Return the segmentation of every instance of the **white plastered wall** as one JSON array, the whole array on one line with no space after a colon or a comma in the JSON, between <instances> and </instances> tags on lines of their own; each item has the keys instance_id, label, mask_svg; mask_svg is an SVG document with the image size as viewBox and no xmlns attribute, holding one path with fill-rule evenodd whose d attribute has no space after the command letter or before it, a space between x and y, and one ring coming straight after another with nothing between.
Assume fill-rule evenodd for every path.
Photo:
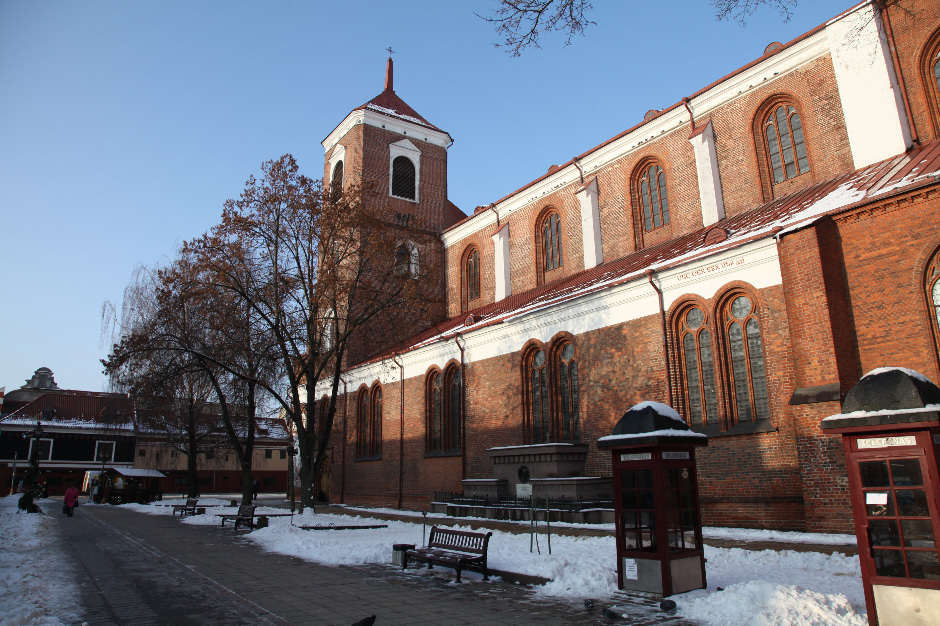
<instances>
[{"instance_id":1,"label":"white plastered wall","mask_svg":"<svg viewBox=\"0 0 940 626\"><path fill-rule=\"evenodd\" d=\"M827 24L826 31L855 168L861 168L905 152L911 145L911 137L904 106L884 32L881 17L869 3L854 8Z\"/></svg>"}]
</instances>

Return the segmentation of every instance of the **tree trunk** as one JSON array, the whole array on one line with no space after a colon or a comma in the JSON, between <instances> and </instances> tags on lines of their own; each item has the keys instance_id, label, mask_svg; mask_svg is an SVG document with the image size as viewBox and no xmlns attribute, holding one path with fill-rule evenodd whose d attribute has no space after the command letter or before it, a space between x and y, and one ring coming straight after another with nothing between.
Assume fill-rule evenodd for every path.
<instances>
[{"instance_id":1,"label":"tree trunk","mask_svg":"<svg viewBox=\"0 0 940 626\"><path fill-rule=\"evenodd\" d=\"M315 437L310 435L307 431L298 429L299 465L299 475L301 483L300 498L300 512L306 505L314 509L316 494L315 476L319 465L315 459L317 449Z\"/></svg>"},{"instance_id":2,"label":"tree trunk","mask_svg":"<svg viewBox=\"0 0 940 626\"><path fill-rule=\"evenodd\" d=\"M194 431L191 428L188 435L187 469L188 483L187 498L199 498L198 481L198 461L197 456L198 444L196 440Z\"/></svg>"}]
</instances>

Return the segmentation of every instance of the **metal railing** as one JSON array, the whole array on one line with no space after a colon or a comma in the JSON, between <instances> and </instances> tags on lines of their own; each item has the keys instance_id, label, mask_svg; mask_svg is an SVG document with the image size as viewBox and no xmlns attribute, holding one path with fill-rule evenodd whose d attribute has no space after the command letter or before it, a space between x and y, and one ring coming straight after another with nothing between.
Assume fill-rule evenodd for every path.
<instances>
[{"instance_id":1,"label":"metal railing","mask_svg":"<svg viewBox=\"0 0 940 626\"><path fill-rule=\"evenodd\" d=\"M462 492L436 491L434 495L434 501L457 505L528 509L532 507L532 497L524 497L500 496L495 497L472 495L466 495ZM614 509L613 500L600 499L547 498L547 504L549 508L558 510L577 511L588 509ZM536 508L546 508L546 498L539 496L536 500Z\"/></svg>"}]
</instances>

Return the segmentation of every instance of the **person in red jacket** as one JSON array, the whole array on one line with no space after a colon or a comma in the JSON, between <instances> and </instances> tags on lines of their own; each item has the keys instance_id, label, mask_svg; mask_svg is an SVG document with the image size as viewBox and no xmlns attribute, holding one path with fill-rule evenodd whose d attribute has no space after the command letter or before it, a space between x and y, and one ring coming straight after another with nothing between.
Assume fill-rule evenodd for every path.
<instances>
[{"instance_id":1,"label":"person in red jacket","mask_svg":"<svg viewBox=\"0 0 940 626\"><path fill-rule=\"evenodd\" d=\"M66 491L64 495L64 508L63 512L68 516L73 517L74 509L78 504L77 500L80 492L76 485L73 483Z\"/></svg>"}]
</instances>

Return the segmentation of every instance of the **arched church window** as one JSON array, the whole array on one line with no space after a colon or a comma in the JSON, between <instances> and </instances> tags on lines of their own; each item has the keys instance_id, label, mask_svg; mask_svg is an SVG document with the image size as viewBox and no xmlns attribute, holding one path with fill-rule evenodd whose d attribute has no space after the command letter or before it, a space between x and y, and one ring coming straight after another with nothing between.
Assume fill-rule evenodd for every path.
<instances>
[{"instance_id":1,"label":"arched church window","mask_svg":"<svg viewBox=\"0 0 940 626\"><path fill-rule=\"evenodd\" d=\"M536 248L538 252L537 263L537 273L539 282L547 282L549 273L562 267L563 263L562 242L561 221L559 213L552 208L547 208L539 218L536 224Z\"/></svg>"},{"instance_id":2,"label":"arched church window","mask_svg":"<svg viewBox=\"0 0 940 626\"><path fill-rule=\"evenodd\" d=\"M528 394L529 430L530 442L534 444L549 442L551 435L549 427L549 396L547 367L545 353L540 348L530 352L526 361L526 381Z\"/></svg>"},{"instance_id":3,"label":"arched church window","mask_svg":"<svg viewBox=\"0 0 940 626\"><path fill-rule=\"evenodd\" d=\"M681 365L686 413L690 425L701 426L718 422L718 405L715 378L715 368L711 329L706 313L696 305L681 311L678 317L677 335L681 354Z\"/></svg>"},{"instance_id":4,"label":"arched church window","mask_svg":"<svg viewBox=\"0 0 940 626\"><path fill-rule=\"evenodd\" d=\"M392 195L411 200L415 200L416 196L415 190L416 172L415 167L412 161L408 158L404 156L399 156L393 159L392 168Z\"/></svg>"},{"instance_id":5,"label":"arched church window","mask_svg":"<svg viewBox=\"0 0 940 626\"><path fill-rule=\"evenodd\" d=\"M728 352L727 356L732 380L731 388L734 412L737 422L747 422L769 418L769 405L767 383L760 326L753 303L747 295L738 294L724 307L723 312Z\"/></svg>"},{"instance_id":6,"label":"arched church window","mask_svg":"<svg viewBox=\"0 0 940 626\"><path fill-rule=\"evenodd\" d=\"M464 261L462 265L463 303L465 311L470 307L470 303L480 297L480 257L478 249L473 245L464 254Z\"/></svg>"},{"instance_id":7,"label":"arched church window","mask_svg":"<svg viewBox=\"0 0 940 626\"><path fill-rule=\"evenodd\" d=\"M937 250L927 267L925 288L930 316L930 323L933 333L938 356L940 359L940 249Z\"/></svg>"},{"instance_id":8,"label":"arched church window","mask_svg":"<svg viewBox=\"0 0 940 626\"><path fill-rule=\"evenodd\" d=\"M763 133L774 185L810 171L800 115L795 107L788 103L781 103L770 111L765 117L763 123Z\"/></svg>"},{"instance_id":9,"label":"arched church window","mask_svg":"<svg viewBox=\"0 0 940 626\"><path fill-rule=\"evenodd\" d=\"M357 457L364 457L368 455L369 443L371 439L370 429L369 408L369 395L367 389L362 389L357 399Z\"/></svg>"},{"instance_id":10,"label":"arched church window","mask_svg":"<svg viewBox=\"0 0 940 626\"><path fill-rule=\"evenodd\" d=\"M443 413L444 409L443 390L443 378L440 372L436 371L431 375L428 392L428 419L427 430L428 436L427 451L439 451L443 450Z\"/></svg>"},{"instance_id":11,"label":"arched church window","mask_svg":"<svg viewBox=\"0 0 940 626\"><path fill-rule=\"evenodd\" d=\"M331 197L334 201L338 201L342 196L343 192L344 174L344 168L343 161L338 161L333 169L330 186Z\"/></svg>"},{"instance_id":12,"label":"arched church window","mask_svg":"<svg viewBox=\"0 0 940 626\"><path fill-rule=\"evenodd\" d=\"M669 206L665 173L660 163L652 162L643 166L635 184L637 188L643 215L644 230L648 232L670 223Z\"/></svg>"},{"instance_id":13,"label":"arched church window","mask_svg":"<svg viewBox=\"0 0 940 626\"><path fill-rule=\"evenodd\" d=\"M576 358L574 344L565 341L556 351L558 376L559 418L562 442L576 441L580 439L579 401L579 384L578 363Z\"/></svg>"},{"instance_id":14,"label":"arched church window","mask_svg":"<svg viewBox=\"0 0 940 626\"><path fill-rule=\"evenodd\" d=\"M460 368L451 366L445 373L435 370L428 376L427 397L427 453L455 452L462 448L462 380Z\"/></svg>"},{"instance_id":15,"label":"arched church window","mask_svg":"<svg viewBox=\"0 0 940 626\"><path fill-rule=\"evenodd\" d=\"M382 390L380 386L375 385L372 394L372 398L370 416L371 421L370 426L369 455L375 457L381 456L382 450L382 419L383 415Z\"/></svg>"}]
</instances>

